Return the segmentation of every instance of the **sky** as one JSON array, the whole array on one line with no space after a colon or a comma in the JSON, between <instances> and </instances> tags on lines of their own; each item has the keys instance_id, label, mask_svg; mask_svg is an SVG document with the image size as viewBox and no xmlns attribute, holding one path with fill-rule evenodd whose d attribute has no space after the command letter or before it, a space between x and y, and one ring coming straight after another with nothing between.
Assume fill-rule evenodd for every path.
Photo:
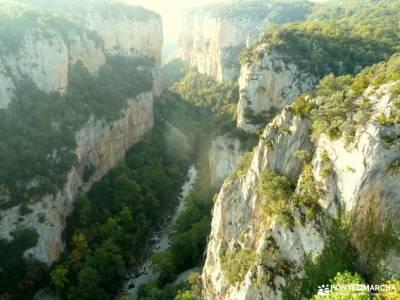
<instances>
[{"instance_id":1,"label":"sky","mask_svg":"<svg viewBox=\"0 0 400 300\"><path fill-rule=\"evenodd\" d=\"M181 17L184 10L191 7L213 3L222 2L228 0L125 0L125 1L136 5L140 5L151 10L158 12L162 17L163 21L164 33L164 37L165 43L177 42L179 34L181 22Z\"/></svg>"}]
</instances>

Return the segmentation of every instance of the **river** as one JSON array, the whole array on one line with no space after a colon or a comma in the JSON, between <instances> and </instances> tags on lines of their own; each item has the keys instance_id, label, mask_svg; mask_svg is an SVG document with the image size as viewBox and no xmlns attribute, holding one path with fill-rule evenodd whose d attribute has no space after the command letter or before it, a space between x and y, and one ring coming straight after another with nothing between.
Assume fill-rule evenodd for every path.
<instances>
[{"instance_id":1,"label":"river","mask_svg":"<svg viewBox=\"0 0 400 300\"><path fill-rule=\"evenodd\" d=\"M148 253L146 260L139 269L131 270L124 285L123 293L121 294L130 296L136 299L137 290L140 285L147 283L157 278L158 274L151 270L151 263L150 259L153 254L158 251L163 251L169 248L171 242L170 235L171 226L176 222L178 216L186 207L189 194L197 179L198 173L195 166L191 165L189 169L184 183L181 189L178 200L179 201L178 205L173 214L162 227L162 230L155 232L151 238L152 244Z\"/></svg>"}]
</instances>

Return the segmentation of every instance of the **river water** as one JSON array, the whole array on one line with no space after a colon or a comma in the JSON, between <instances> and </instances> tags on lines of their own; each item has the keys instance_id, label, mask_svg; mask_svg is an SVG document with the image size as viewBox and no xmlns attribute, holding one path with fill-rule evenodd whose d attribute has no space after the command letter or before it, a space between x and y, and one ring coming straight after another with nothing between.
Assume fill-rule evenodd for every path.
<instances>
[{"instance_id":1,"label":"river water","mask_svg":"<svg viewBox=\"0 0 400 300\"><path fill-rule=\"evenodd\" d=\"M152 245L148 253L146 260L139 269L131 270L128 275L128 278L124 284L123 295L128 295L134 299L136 299L137 290L140 285L147 283L157 278L158 274L152 271L150 258L155 252L167 250L171 243L170 234L171 226L175 223L180 212L182 212L186 207L189 194L197 179L198 173L194 165L191 165L188 171L186 179L181 189L178 200L180 202L174 212L173 216L168 219L160 231L154 233L151 239Z\"/></svg>"}]
</instances>

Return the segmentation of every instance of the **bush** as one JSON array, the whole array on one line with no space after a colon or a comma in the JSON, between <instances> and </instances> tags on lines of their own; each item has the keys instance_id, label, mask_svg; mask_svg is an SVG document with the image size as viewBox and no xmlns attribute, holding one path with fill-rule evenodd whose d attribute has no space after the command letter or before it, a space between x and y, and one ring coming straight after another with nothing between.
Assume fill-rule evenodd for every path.
<instances>
[{"instance_id":1,"label":"bush","mask_svg":"<svg viewBox=\"0 0 400 300\"><path fill-rule=\"evenodd\" d=\"M296 197L294 193L295 185L285 177L272 170L267 169L261 175L261 185L258 190L258 192L264 199L262 206L263 213L267 218L274 217L289 226L293 226L293 220L292 211L297 202Z\"/></svg>"},{"instance_id":2,"label":"bush","mask_svg":"<svg viewBox=\"0 0 400 300\"><path fill-rule=\"evenodd\" d=\"M329 157L328 153L325 150L321 155L321 165L320 176L325 179L329 177L332 174L333 170L333 164Z\"/></svg>"},{"instance_id":3,"label":"bush","mask_svg":"<svg viewBox=\"0 0 400 300\"><path fill-rule=\"evenodd\" d=\"M305 272L305 277L300 282L300 295L309 298L317 292L318 286L326 284L339 272L347 272L345 271L353 272L355 269L355 264L357 255L355 250L349 241L350 241L349 233L348 229L343 228L340 224L335 223L329 233L329 238L320 254L315 258L308 257L305 262L304 268Z\"/></svg>"},{"instance_id":4,"label":"bush","mask_svg":"<svg viewBox=\"0 0 400 300\"><path fill-rule=\"evenodd\" d=\"M389 171L388 173L392 176L396 175L400 173L400 159L396 159L390 164Z\"/></svg>"},{"instance_id":5,"label":"bush","mask_svg":"<svg viewBox=\"0 0 400 300\"><path fill-rule=\"evenodd\" d=\"M234 285L243 281L245 277L248 272L255 264L259 258L259 256L254 250L250 249L243 249L236 252L232 252L224 255L221 257L221 261L222 265L221 265L224 276L229 283Z\"/></svg>"},{"instance_id":6,"label":"bush","mask_svg":"<svg viewBox=\"0 0 400 300\"><path fill-rule=\"evenodd\" d=\"M299 159L305 162L310 162L312 158L312 154L309 151L305 150L298 150L294 152L294 157Z\"/></svg>"},{"instance_id":7,"label":"bush","mask_svg":"<svg viewBox=\"0 0 400 300\"><path fill-rule=\"evenodd\" d=\"M296 98L295 102L291 106L293 114L301 118L304 118L310 115L310 112L317 106L311 101L310 96L312 95L301 95Z\"/></svg>"}]
</instances>

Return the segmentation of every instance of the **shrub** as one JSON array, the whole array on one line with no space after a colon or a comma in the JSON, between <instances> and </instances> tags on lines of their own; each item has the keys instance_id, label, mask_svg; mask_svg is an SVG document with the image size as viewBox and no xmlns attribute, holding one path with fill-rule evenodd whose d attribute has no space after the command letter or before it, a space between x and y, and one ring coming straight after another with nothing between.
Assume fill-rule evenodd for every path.
<instances>
[{"instance_id":1,"label":"shrub","mask_svg":"<svg viewBox=\"0 0 400 300\"><path fill-rule=\"evenodd\" d=\"M393 287L394 287L394 290L387 290L389 291L384 290L378 291L380 292L376 295L375 295L374 299L381 300L395 300L400 299L400 280L396 279L392 280L389 280L384 283Z\"/></svg>"},{"instance_id":2,"label":"shrub","mask_svg":"<svg viewBox=\"0 0 400 300\"><path fill-rule=\"evenodd\" d=\"M259 256L254 250L250 249L243 249L236 252L232 252L221 257L221 261L222 265L221 265L224 276L229 283L234 284L238 283L244 280L245 277L248 272L255 264L259 258Z\"/></svg>"},{"instance_id":3,"label":"shrub","mask_svg":"<svg viewBox=\"0 0 400 300\"><path fill-rule=\"evenodd\" d=\"M382 126L384 126L389 127L394 125L394 120L391 118L386 117L384 114L380 114L377 118L377 122Z\"/></svg>"},{"instance_id":4,"label":"shrub","mask_svg":"<svg viewBox=\"0 0 400 300\"><path fill-rule=\"evenodd\" d=\"M400 159L396 159L393 161L392 162L389 167L389 171L388 173L392 176L399 174L400 170Z\"/></svg>"},{"instance_id":5,"label":"shrub","mask_svg":"<svg viewBox=\"0 0 400 300\"><path fill-rule=\"evenodd\" d=\"M349 232L347 228L342 227L340 223L335 222L328 233L329 238L326 243L321 253L316 258L309 257L306 259L304 267L305 277L300 282L300 294L303 296L308 298L315 294L319 285L327 284L331 278L332 278L339 272L354 271L357 254L350 242Z\"/></svg>"},{"instance_id":6,"label":"shrub","mask_svg":"<svg viewBox=\"0 0 400 300\"><path fill-rule=\"evenodd\" d=\"M316 107L315 103L310 99L310 95L302 95L297 97L295 101L292 105L291 107L294 115L295 115L301 118L305 118L305 117L309 116L310 112Z\"/></svg>"},{"instance_id":7,"label":"shrub","mask_svg":"<svg viewBox=\"0 0 400 300\"><path fill-rule=\"evenodd\" d=\"M312 154L309 151L305 150L298 150L294 152L294 157L295 157L305 162L310 162L312 158Z\"/></svg>"},{"instance_id":8,"label":"shrub","mask_svg":"<svg viewBox=\"0 0 400 300\"><path fill-rule=\"evenodd\" d=\"M293 226L293 219L292 212L293 208L296 203L296 199L294 192L295 185L286 178L286 177L279 174L275 171L267 169L261 175L261 184L258 189L258 193L264 198L261 209L267 220L271 217L276 218L280 221L288 226Z\"/></svg>"},{"instance_id":9,"label":"shrub","mask_svg":"<svg viewBox=\"0 0 400 300\"><path fill-rule=\"evenodd\" d=\"M299 193L298 198L300 202L305 206L307 210L307 215L306 213L307 220L311 220L315 219L316 215L322 210L318 202L324 194L321 183L316 181L313 175L312 165L308 163L304 165L299 181Z\"/></svg>"},{"instance_id":10,"label":"shrub","mask_svg":"<svg viewBox=\"0 0 400 300\"><path fill-rule=\"evenodd\" d=\"M352 242L360 253L360 262L361 270L371 278L375 282L386 275L378 272L377 266L381 259L385 258L388 253L393 251L398 255L400 255L400 240L398 237L398 230L394 225L390 216L385 215L383 204L378 200L374 198L365 199L364 205L354 212L353 220L350 233L351 233Z\"/></svg>"},{"instance_id":11,"label":"shrub","mask_svg":"<svg viewBox=\"0 0 400 300\"><path fill-rule=\"evenodd\" d=\"M320 176L325 179L329 177L332 174L333 170L333 164L329 157L328 153L325 150L321 155L321 165Z\"/></svg>"}]
</instances>

